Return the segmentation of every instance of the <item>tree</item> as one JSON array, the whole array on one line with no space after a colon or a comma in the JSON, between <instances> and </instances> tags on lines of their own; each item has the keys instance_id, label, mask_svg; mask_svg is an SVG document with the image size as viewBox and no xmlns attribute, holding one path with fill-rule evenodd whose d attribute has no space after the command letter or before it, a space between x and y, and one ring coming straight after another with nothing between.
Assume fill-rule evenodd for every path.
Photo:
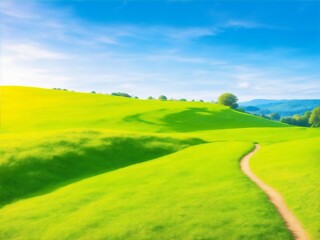
<instances>
[{"instance_id":1,"label":"tree","mask_svg":"<svg viewBox=\"0 0 320 240\"><path fill-rule=\"evenodd\" d=\"M245 113L246 112L244 108L240 108L236 109L237 111Z\"/></svg>"},{"instance_id":2,"label":"tree","mask_svg":"<svg viewBox=\"0 0 320 240\"><path fill-rule=\"evenodd\" d=\"M223 105L228 106L234 109L235 109L239 106L238 105L237 103L238 99L234 94L230 93L225 93L221 95L220 95L218 99L218 103Z\"/></svg>"},{"instance_id":3,"label":"tree","mask_svg":"<svg viewBox=\"0 0 320 240\"><path fill-rule=\"evenodd\" d=\"M187 101L187 99L183 98L182 98L178 101Z\"/></svg>"},{"instance_id":4,"label":"tree","mask_svg":"<svg viewBox=\"0 0 320 240\"><path fill-rule=\"evenodd\" d=\"M96 94L96 92L95 91L91 91L92 94Z\"/></svg>"},{"instance_id":5,"label":"tree","mask_svg":"<svg viewBox=\"0 0 320 240\"><path fill-rule=\"evenodd\" d=\"M278 113L271 113L270 116L271 120L274 120L279 121L281 117Z\"/></svg>"},{"instance_id":6,"label":"tree","mask_svg":"<svg viewBox=\"0 0 320 240\"><path fill-rule=\"evenodd\" d=\"M151 100L155 99L151 96L150 96L146 99Z\"/></svg>"},{"instance_id":7,"label":"tree","mask_svg":"<svg viewBox=\"0 0 320 240\"><path fill-rule=\"evenodd\" d=\"M303 116L301 115L295 115L292 117L283 117L281 120L281 122L287 123L287 124L299 126L308 127L310 126L309 120L312 112L308 111L306 112L305 112Z\"/></svg>"},{"instance_id":8,"label":"tree","mask_svg":"<svg viewBox=\"0 0 320 240\"><path fill-rule=\"evenodd\" d=\"M115 92L110 95L117 96L126 97L131 98L131 96L129 94L121 92Z\"/></svg>"},{"instance_id":9,"label":"tree","mask_svg":"<svg viewBox=\"0 0 320 240\"><path fill-rule=\"evenodd\" d=\"M270 117L264 114L259 115L263 118L268 119L270 119Z\"/></svg>"},{"instance_id":10,"label":"tree","mask_svg":"<svg viewBox=\"0 0 320 240\"><path fill-rule=\"evenodd\" d=\"M318 107L316 107L312 112L309 119L309 123L314 127L320 127L320 106Z\"/></svg>"},{"instance_id":11,"label":"tree","mask_svg":"<svg viewBox=\"0 0 320 240\"><path fill-rule=\"evenodd\" d=\"M167 97L163 95L161 95L161 97L160 95L158 99L164 101L168 100L167 99Z\"/></svg>"}]
</instances>

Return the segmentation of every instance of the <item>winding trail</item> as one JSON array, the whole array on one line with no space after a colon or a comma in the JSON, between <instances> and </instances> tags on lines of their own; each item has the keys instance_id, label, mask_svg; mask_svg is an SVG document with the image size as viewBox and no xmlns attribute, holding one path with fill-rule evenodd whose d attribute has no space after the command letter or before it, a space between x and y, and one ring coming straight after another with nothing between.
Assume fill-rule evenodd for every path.
<instances>
[{"instance_id":1,"label":"winding trail","mask_svg":"<svg viewBox=\"0 0 320 240\"><path fill-rule=\"evenodd\" d=\"M240 163L241 169L255 184L265 192L269 199L275 206L281 216L284 220L286 224L288 229L290 230L293 235L295 240L306 240L308 239L307 235L300 222L296 218L286 205L280 193L279 193L269 186L260 180L251 170L249 164L250 159L260 148L259 144L255 144L255 149L251 152L242 158Z\"/></svg>"}]
</instances>

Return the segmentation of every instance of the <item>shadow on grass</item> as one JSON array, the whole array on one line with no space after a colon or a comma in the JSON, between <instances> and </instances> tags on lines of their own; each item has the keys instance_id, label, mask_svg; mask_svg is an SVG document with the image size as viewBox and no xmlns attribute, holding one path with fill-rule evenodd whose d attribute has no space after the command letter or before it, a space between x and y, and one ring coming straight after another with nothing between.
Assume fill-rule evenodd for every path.
<instances>
[{"instance_id":1,"label":"shadow on grass","mask_svg":"<svg viewBox=\"0 0 320 240\"><path fill-rule=\"evenodd\" d=\"M95 140L98 142L80 141L76 143L66 140L60 139L54 143L50 142L48 144L36 145L44 154L33 155L29 154L17 160L14 155L7 163L0 165L0 206L4 205L17 200L50 192L60 187L82 179L111 171L131 165L149 160L172 153L193 145L204 143L204 141L199 139L177 140L177 139L153 137L108 137ZM55 150L62 146L67 150L61 153Z\"/></svg>"},{"instance_id":2,"label":"shadow on grass","mask_svg":"<svg viewBox=\"0 0 320 240\"><path fill-rule=\"evenodd\" d=\"M259 127L281 127L282 124L258 117L246 114L240 113L227 109L216 111L211 111L206 108L188 108L190 109L181 112L170 114L165 116L162 120L165 124L166 128L172 131L179 132L188 132L206 130L225 129L236 128Z\"/></svg>"}]
</instances>

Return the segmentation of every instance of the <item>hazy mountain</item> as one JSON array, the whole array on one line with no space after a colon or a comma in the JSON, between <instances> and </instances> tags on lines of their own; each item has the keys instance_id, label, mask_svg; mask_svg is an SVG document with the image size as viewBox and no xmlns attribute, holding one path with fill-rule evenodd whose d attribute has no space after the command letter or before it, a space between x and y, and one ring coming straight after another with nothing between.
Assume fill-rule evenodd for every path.
<instances>
[{"instance_id":1,"label":"hazy mountain","mask_svg":"<svg viewBox=\"0 0 320 240\"><path fill-rule=\"evenodd\" d=\"M310 99L288 100L279 100L259 99L255 99L250 101L246 102L239 103L240 107L244 107L246 111L253 113L262 114L269 114L273 112L277 112L278 113L282 116L291 116L297 114L303 114L307 111L312 111L315 107L320 106L320 99Z\"/></svg>"},{"instance_id":2,"label":"hazy mountain","mask_svg":"<svg viewBox=\"0 0 320 240\"><path fill-rule=\"evenodd\" d=\"M289 101L291 100L280 100L264 99L253 99L255 100L251 100L246 102L241 102L240 105L244 107L245 106L252 106L263 105L273 103L271 104L283 102Z\"/></svg>"}]
</instances>

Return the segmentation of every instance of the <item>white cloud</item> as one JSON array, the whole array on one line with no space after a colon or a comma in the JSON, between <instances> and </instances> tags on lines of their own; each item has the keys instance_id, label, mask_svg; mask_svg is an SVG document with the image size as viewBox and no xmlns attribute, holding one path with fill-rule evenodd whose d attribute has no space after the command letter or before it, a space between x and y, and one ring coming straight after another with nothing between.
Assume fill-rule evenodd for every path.
<instances>
[{"instance_id":1,"label":"white cloud","mask_svg":"<svg viewBox=\"0 0 320 240\"><path fill-rule=\"evenodd\" d=\"M313 98L320 97L319 82L319 71L312 65L320 59L293 59L288 52L282 51L263 53L251 53L231 50L227 47L222 47L209 46L208 52L198 51L197 45L193 45L193 40L208 36L214 36L230 28L254 28L263 26L256 23L237 20L231 20L223 26L199 27L146 26L138 25L109 25L99 26L78 19L67 10L48 9L44 5L8 3L1 11L5 24L1 31L1 84L8 85L27 85L45 87L58 87L83 91L95 90L101 92L127 91L131 94L146 97L150 95L157 96L161 94L176 98L201 99L207 100L216 99L220 93L228 91L234 92L242 100L255 97L264 98L291 98L308 97ZM187 39L193 50L184 50L184 44ZM147 42L156 42L156 47L149 46Z\"/></svg>"},{"instance_id":2,"label":"white cloud","mask_svg":"<svg viewBox=\"0 0 320 240\"><path fill-rule=\"evenodd\" d=\"M13 56L18 59L27 59L28 61L32 60L41 59L53 60L62 59L68 58L69 57L65 54L53 51L41 46L32 45L21 43L18 44L11 44L5 45L3 50L6 55L2 57L4 58L9 57L9 58Z\"/></svg>"},{"instance_id":3,"label":"white cloud","mask_svg":"<svg viewBox=\"0 0 320 240\"><path fill-rule=\"evenodd\" d=\"M249 88L250 85L249 82L239 82L238 84L239 88Z\"/></svg>"},{"instance_id":4,"label":"white cloud","mask_svg":"<svg viewBox=\"0 0 320 240\"><path fill-rule=\"evenodd\" d=\"M231 20L227 21L224 25L224 27L228 27L243 28L254 28L263 27L262 25L254 22L239 20Z\"/></svg>"}]
</instances>

